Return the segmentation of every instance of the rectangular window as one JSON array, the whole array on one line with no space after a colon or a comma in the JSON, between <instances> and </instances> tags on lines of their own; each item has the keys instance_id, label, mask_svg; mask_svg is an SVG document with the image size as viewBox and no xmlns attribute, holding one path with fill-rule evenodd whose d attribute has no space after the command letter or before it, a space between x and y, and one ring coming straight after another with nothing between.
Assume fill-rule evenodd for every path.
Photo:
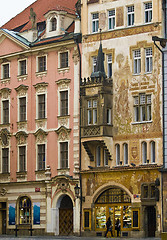
<instances>
[{"instance_id":1,"label":"rectangular window","mask_svg":"<svg viewBox=\"0 0 167 240\"><path fill-rule=\"evenodd\" d=\"M134 121L137 122L150 121L152 119L151 112L151 95L140 94L139 96L135 96L134 99Z\"/></svg>"},{"instance_id":2,"label":"rectangular window","mask_svg":"<svg viewBox=\"0 0 167 240\"><path fill-rule=\"evenodd\" d=\"M134 64L133 62L134 68L134 74L140 74L141 70L141 52L139 48L138 50L134 50L133 54L133 58Z\"/></svg>"},{"instance_id":3,"label":"rectangular window","mask_svg":"<svg viewBox=\"0 0 167 240\"><path fill-rule=\"evenodd\" d=\"M107 124L111 124L111 109L107 109Z\"/></svg>"},{"instance_id":4,"label":"rectangular window","mask_svg":"<svg viewBox=\"0 0 167 240\"><path fill-rule=\"evenodd\" d=\"M68 91L61 91L60 94L60 114L61 116L65 116L68 115Z\"/></svg>"},{"instance_id":5,"label":"rectangular window","mask_svg":"<svg viewBox=\"0 0 167 240\"><path fill-rule=\"evenodd\" d=\"M92 59L92 71L95 72L96 72L97 66L97 56L93 56Z\"/></svg>"},{"instance_id":6,"label":"rectangular window","mask_svg":"<svg viewBox=\"0 0 167 240\"><path fill-rule=\"evenodd\" d=\"M109 159L107 151L104 149L104 166L108 166L108 161Z\"/></svg>"},{"instance_id":7,"label":"rectangular window","mask_svg":"<svg viewBox=\"0 0 167 240\"><path fill-rule=\"evenodd\" d=\"M22 60L20 61L19 62L19 75L26 75L27 73L27 68L26 70L27 66L26 60Z\"/></svg>"},{"instance_id":8,"label":"rectangular window","mask_svg":"<svg viewBox=\"0 0 167 240\"><path fill-rule=\"evenodd\" d=\"M127 26L133 26L134 24L134 6L131 6L127 7Z\"/></svg>"},{"instance_id":9,"label":"rectangular window","mask_svg":"<svg viewBox=\"0 0 167 240\"><path fill-rule=\"evenodd\" d=\"M62 52L64 53L60 53L60 68L67 68L68 66L68 52Z\"/></svg>"},{"instance_id":10,"label":"rectangular window","mask_svg":"<svg viewBox=\"0 0 167 240\"><path fill-rule=\"evenodd\" d=\"M40 94L42 95L38 95L38 119L42 119L45 118L45 94Z\"/></svg>"},{"instance_id":11,"label":"rectangular window","mask_svg":"<svg viewBox=\"0 0 167 240\"><path fill-rule=\"evenodd\" d=\"M108 29L110 30L115 28L115 9L113 10L108 11Z\"/></svg>"},{"instance_id":12,"label":"rectangular window","mask_svg":"<svg viewBox=\"0 0 167 240\"><path fill-rule=\"evenodd\" d=\"M150 3L146 3L144 4L145 10L145 23L150 23L152 20L152 2L148 2Z\"/></svg>"},{"instance_id":13,"label":"rectangular window","mask_svg":"<svg viewBox=\"0 0 167 240\"><path fill-rule=\"evenodd\" d=\"M38 170L45 170L45 144L40 144L42 145L38 145Z\"/></svg>"},{"instance_id":14,"label":"rectangular window","mask_svg":"<svg viewBox=\"0 0 167 240\"><path fill-rule=\"evenodd\" d=\"M134 210L136 209L133 209L132 214L132 228L139 229L139 210L138 209Z\"/></svg>"},{"instance_id":15,"label":"rectangular window","mask_svg":"<svg viewBox=\"0 0 167 240\"><path fill-rule=\"evenodd\" d=\"M3 116L2 121L3 119L3 124L8 124L9 122L9 100L6 100L2 101L3 114L2 112L3 115L2 118Z\"/></svg>"},{"instance_id":16,"label":"rectangular window","mask_svg":"<svg viewBox=\"0 0 167 240\"><path fill-rule=\"evenodd\" d=\"M8 173L9 171L9 149L7 148L3 148L2 151L2 173Z\"/></svg>"},{"instance_id":17,"label":"rectangular window","mask_svg":"<svg viewBox=\"0 0 167 240\"><path fill-rule=\"evenodd\" d=\"M93 33L98 32L99 24L99 13L95 13L93 14L92 15L92 31Z\"/></svg>"},{"instance_id":18,"label":"rectangular window","mask_svg":"<svg viewBox=\"0 0 167 240\"><path fill-rule=\"evenodd\" d=\"M26 97L21 97L23 98L19 98L19 106L20 110L19 115L19 121L26 121Z\"/></svg>"},{"instance_id":19,"label":"rectangular window","mask_svg":"<svg viewBox=\"0 0 167 240\"><path fill-rule=\"evenodd\" d=\"M9 70L9 63L5 63L7 64L3 64L2 67L2 79L8 79L10 77Z\"/></svg>"},{"instance_id":20,"label":"rectangular window","mask_svg":"<svg viewBox=\"0 0 167 240\"><path fill-rule=\"evenodd\" d=\"M147 73L151 73L152 71L152 48L148 48L146 49L145 50L145 72Z\"/></svg>"},{"instance_id":21,"label":"rectangular window","mask_svg":"<svg viewBox=\"0 0 167 240\"><path fill-rule=\"evenodd\" d=\"M111 55L107 55L107 66L108 78L111 78L112 76L112 55L110 54Z\"/></svg>"},{"instance_id":22,"label":"rectangular window","mask_svg":"<svg viewBox=\"0 0 167 240\"><path fill-rule=\"evenodd\" d=\"M97 124L97 100L89 100L88 103L88 111L87 109L88 117L88 125L93 124Z\"/></svg>"},{"instance_id":23,"label":"rectangular window","mask_svg":"<svg viewBox=\"0 0 167 240\"><path fill-rule=\"evenodd\" d=\"M19 171L26 171L26 147L24 146L20 146L19 149Z\"/></svg>"},{"instance_id":24,"label":"rectangular window","mask_svg":"<svg viewBox=\"0 0 167 240\"><path fill-rule=\"evenodd\" d=\"M68 142L62 142L64 143L60 143L60 168L68 168Z\"/></svg>"},{"instance_id":25,"label":"rectangular window","mask_svg":"<svg viewBox=\"0 0 167 240\"><path fill-rule=\"evenodd\" d=\"M89 209L84 209L84 229L91 229L91 210Z\"/></svg>"},{"instance_id":26,"label":"rectangular window","mask_svg":"<svg viewBox=\"0 0 167 240\"><path fill-rule=\"evenodd\" d=\"M41 72L46 71L46 56L40 56L42 57L38 57L38 72Z\"/></svg>"}]
</instances>

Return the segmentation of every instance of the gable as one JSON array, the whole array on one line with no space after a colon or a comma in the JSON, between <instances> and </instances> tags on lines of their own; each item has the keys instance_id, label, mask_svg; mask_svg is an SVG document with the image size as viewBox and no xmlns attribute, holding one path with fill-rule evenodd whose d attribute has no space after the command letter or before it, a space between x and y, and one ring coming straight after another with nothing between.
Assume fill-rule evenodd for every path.
<instances>
[{"instance_id":1,"label":"gable","mask_svg":"<svg viewBox=\"0 0 167 240\"><path fill-rule=\"evenodd\" d=\"M1 35L0 40L0 56L7 55L12 53L19 52L24 50L24 48L20 46L16 43L4 35Z\"/></svg>"}]
</instances>

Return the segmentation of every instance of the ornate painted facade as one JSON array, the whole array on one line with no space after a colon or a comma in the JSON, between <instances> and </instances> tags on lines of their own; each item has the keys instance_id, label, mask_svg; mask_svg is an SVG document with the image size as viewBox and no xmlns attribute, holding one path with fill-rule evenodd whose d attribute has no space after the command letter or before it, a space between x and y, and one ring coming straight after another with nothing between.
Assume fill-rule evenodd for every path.
<instances>
[{"instance_id":1,"label":"ornate painted facade","mask_svg":"<svg viewBox=\"0 0 167 240\"><path fill-rule=\"evenodd\" d=\"M86 235L104 235L107 220L110 215L113 228L113 235L117 235L115 223L119 218L120 226L119 236L137 237L158 236L162 229L161 188L161 170L163 162L162 114L162 57L152 40L152 36L162 36L162 6L160 0L146 1L103 1L99 0L95 1L81 0L81 27L83 36L82 51L81 109L81 153L82 165L81 165L83 208L82 232ZM101 41L104 58L104 72L103 76L98 75L99 69L95 68L99 65L97 54Z\"/></svg>"},{"instance_id":2,"label":"ornate painted facade","mask_svg":"<svg viewBox=\"0 0 167 240\"><path fill-rule=\"evenodd\" d=\"M0 31L0 135L0 234L30 234L29 230L33 228L33 235L42 235L46 234L59 235L80 234L80 208L79 199L76 199L74 188L79 182L79 103L80 49L80 23L75 14L75 1L52 1L38 0L3 26Z\"/></svg>"}]
</instances>

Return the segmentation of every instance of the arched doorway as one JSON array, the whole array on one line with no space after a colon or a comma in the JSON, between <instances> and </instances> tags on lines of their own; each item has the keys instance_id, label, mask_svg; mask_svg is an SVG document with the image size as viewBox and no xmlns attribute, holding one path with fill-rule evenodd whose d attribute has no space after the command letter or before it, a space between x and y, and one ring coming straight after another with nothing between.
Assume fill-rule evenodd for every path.
<instances>
[{"instance_id":1,"label":"arched doorway","mask_svg":"<svg viewBox=\"0 0 167 240\"><path fill-rule=\"evenodd\" d=\"M68 235L72 235L73 233L73 204L71 198L67 195L65 195L62 199L60 203L59 214L59 235L64 235L62 236Z\"/></svg>"},{"instance_id":2,"label":"arched doorway","mask_svg":"<svg viewBox=\"0 0 167 240\"><path fill-rule=\"evenodd\" d=\"M106 229L106 222L109 216L110 218L112 223L113 229L113 233L115 236L115 224L117 220L118 219L119 219L121 230L125 230L128 231L132 229L132 216L131 199L129 195L122 189L118 187L112 187L102 192L98 197L95 202L95 230L98 231L105 231Z\"/></svg>"}]
</instances>

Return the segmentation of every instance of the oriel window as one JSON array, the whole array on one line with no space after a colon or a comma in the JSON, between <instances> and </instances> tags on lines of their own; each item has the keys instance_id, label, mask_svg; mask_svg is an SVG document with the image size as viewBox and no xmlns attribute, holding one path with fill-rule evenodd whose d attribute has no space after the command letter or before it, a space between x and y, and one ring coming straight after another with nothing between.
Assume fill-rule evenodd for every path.
<instances>
[{"instance_id":1,"label":"oriel window","mask_svg":"<svg viewBox=\"0 0 167 240\"><path fill-rule=\"evenodd\" d=\"M93 125L97 124L97 100L89 100L88 103L88 107L87 111L88 117L88 125L94 124Z\"/></svg>"}]
</instances>

